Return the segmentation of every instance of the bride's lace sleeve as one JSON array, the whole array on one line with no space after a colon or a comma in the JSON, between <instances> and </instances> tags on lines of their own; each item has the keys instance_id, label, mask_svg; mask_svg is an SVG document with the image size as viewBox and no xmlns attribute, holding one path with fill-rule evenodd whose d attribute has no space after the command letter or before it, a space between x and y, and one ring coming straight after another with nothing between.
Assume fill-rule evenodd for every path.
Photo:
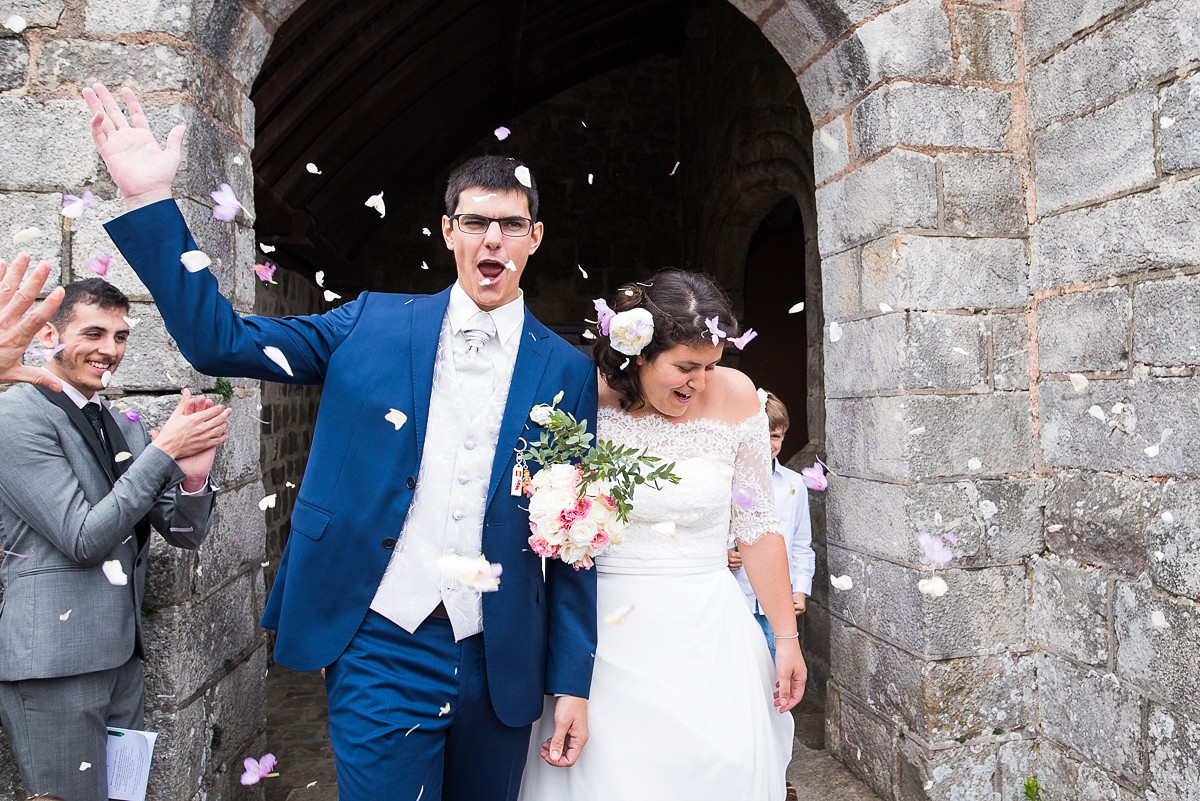
<instances>
[{"instance_id":1,"label":"bride's lace sleeve","mask_svg":"<svg viewBox=\"0 0 1200 801\"><path fill-rule=\"evenodd\" d=\"M771 480L772 459L770 452L769 426L766 413L761 411L736 426L737 446L734 463L731 535L744 544L752 544L768 533L779 533L780 527L776 513Z\"/></svg>"}]
</instances>

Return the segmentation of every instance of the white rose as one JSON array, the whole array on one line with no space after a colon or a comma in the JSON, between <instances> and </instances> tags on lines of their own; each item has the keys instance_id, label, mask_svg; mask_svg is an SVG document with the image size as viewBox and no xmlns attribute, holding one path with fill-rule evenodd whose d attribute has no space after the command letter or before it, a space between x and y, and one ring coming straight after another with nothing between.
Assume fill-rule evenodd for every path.
<instances>
[{"instance_id":1,"label":"white rose","mask_svg":"<svg viewBox=\"0 0 1200 801\"><path fill-rule=\"evenodd\" d=\"M553 410L552 407L546 404L538 404L532 408L529 416L532 421L538 425L542 426L546 426L550 421Z\"/></svg>"},{"instance_id":2,"label":"white rose","mask_svg":"<svg viewBox=\"0 0 1200 801\"><path fill-rule=\"evenodd\" d=\"M582 547L589 545L598 532L598 525L596 521L589 516L574 521L570 527L568 536L570 541L577 544Z\"/></svg>"},{"instance_id":3,"label":"white rose","mask_svg":"<svg viewBox=\"0 0 1200 801\"><path fill-rule=\"evenodd\" d=\"M653 317L647 309L637 307L615 314L611 321L609 330L610 344L617 351L628 356L637 356L652 341L654 329Z\"/></svg>"}]
</instances>

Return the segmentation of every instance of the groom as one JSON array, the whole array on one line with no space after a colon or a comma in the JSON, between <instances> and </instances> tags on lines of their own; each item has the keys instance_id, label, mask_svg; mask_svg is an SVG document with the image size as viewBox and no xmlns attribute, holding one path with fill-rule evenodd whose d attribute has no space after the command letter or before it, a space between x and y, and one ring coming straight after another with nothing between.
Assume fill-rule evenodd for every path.
<instances>
[{"instance_id":1,"label":"groom","mask_svg":"<svg viewBox=\"0 0 1200 801\"><path fill-rule=\"evenodd\" d=\"M528 528L514 452L520 441L539 437L527 414L562 391L562 407L580 419L596 420L596 377L592 364L525 311L519 280L543 233L535 188L516 180L514 160L480 157L460 166L450 178L441 232L457 263L457 282L434 296L369 293L322 315L278 319L236 314L208 271L185 271L179 256L197 248L171 195L185 129L178 125L160 149L133 92L122 90L129 118L100 84L83 92L93 114L92 135L129 211L105 228L157 301L167 327L190 362L203 373L323 386L309 462L292 515L292 528L262 623L277 630L275 661L295 670L325 670L340 797L478 801L517 798L532 722L541 715L544 694L557 695L550 763L573 765L587 737L586 705L596 641L595 575L552 560L545 572L527 544ZM442 555L478 556L503 566L499 590L483 594L438 570Z\"/></svg>"}]
</instances>

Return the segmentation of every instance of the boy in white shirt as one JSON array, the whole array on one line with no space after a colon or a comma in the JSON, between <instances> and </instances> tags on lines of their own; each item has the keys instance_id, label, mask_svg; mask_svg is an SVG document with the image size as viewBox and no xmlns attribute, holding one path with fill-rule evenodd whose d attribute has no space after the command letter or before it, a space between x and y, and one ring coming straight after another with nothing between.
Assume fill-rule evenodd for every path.
<instances>
[{"instance_id":1,"label":"boy in white shirt","mask_svg":"<svg viewBox=\"0 0 1200 801\"><path fill-rule=\"evenodd\" d=\"M786 406L775 394L768 392L765 407L770 429L771 454L773 459L772 484L776 508L788 554L794 605L797 615L805 613L815 571L815 555L811 545L812 536L807 489L800 474L780 464L777 458L790 422ZM775 655L773 631L756 598L743 568L740 554L735 546L728 550L728 564L744 593L751 610L764 632L773 660Z\"/></svg>"}]
</instances>

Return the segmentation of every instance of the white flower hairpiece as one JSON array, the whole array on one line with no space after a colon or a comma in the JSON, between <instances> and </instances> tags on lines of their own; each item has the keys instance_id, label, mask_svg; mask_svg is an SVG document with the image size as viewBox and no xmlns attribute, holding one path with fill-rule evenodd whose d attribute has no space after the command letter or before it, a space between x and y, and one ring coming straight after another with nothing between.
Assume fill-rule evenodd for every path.
<instances>
[{"instance_id":1,"label":"white flower hairpiece","mask_svg":"<svg viewBox=\"0 0 1200 801\"><path fill-rule=\"evenodd\" d=\"M630 357L640 355L643 350L653 339L654 327L652 314L646 308L636 307L615 314L609 321L609 333L610 343L614 350Z\"/></svg>"}]
</instances>

